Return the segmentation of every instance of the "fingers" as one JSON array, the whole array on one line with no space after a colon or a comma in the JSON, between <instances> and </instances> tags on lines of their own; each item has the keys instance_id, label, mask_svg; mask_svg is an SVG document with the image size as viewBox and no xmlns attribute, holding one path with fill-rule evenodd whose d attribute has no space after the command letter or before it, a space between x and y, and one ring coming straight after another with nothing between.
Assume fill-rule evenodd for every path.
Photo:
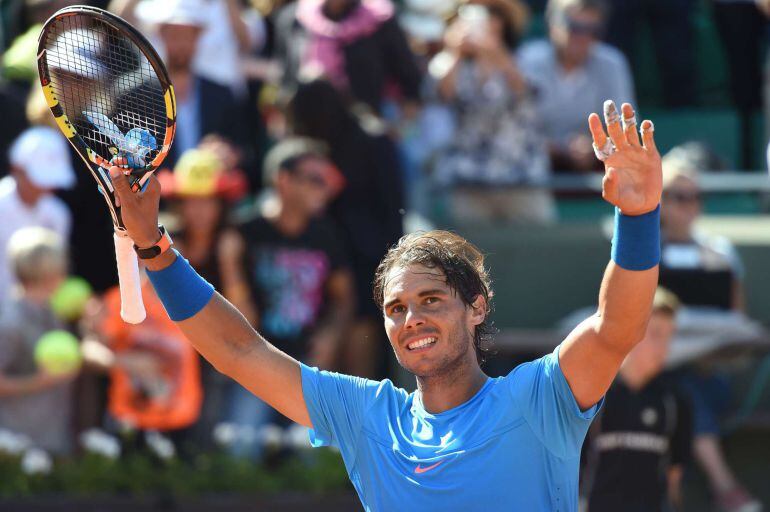
<instances>
[{"instance_id":1,"label":"fingers","mask_svg":"<svg viewBox=\"0 0 770 512\"><path fill-rule=\"evenodd\" d=\"M608 134L616 148L621 148L628 145L620 120L620 115L613 100L606 100L604 103L604 116L607 127Z\"/></svg>"},{"instance_id":2,"label":"fingers","mask_svg":"<svg viewBox=\"0 0 770 512\"><path fill-rule=\"evenodd\" d=\"M589 124L589 128L591 132L594 144L599 148L603 148L608 140L608 138L605 132L601 121L598 115L592 112L588 119Z\"/></svg>"},{"instance_id":3,"label":"fingers","mask_svg":"<svg viewBox=\"0 0 770 512\"><path fill-rule=\"evenodd\" d=\"M645 149L657 151L654 139L654 126L651 120L644 120L641 126L641 132L643 144Z\"/></svg>"},{"instance_id":4,"label":"fingers","mask_svg":"<svg viewBox=\"0 0 770 512\"><path fill-rule=\"evenodd\" d=\"M621 108L622 112L622 127L627 142L631 145L636 146L640 146L641 144L637 130L637 123L635 113L633 107L628 103L624 103Z\"/></svg>"},{"instance_id":5,"label":"fingers","mask_svg":"<svg viewBox=\"0 0 770 512\"><path fill-rule=\"evenodd\" d=\"M114 190L118 206L125 203L133 198L130 185L126 176L119 167L114 166L110 168L109 173Z\"/></svg>"}]
</instances>

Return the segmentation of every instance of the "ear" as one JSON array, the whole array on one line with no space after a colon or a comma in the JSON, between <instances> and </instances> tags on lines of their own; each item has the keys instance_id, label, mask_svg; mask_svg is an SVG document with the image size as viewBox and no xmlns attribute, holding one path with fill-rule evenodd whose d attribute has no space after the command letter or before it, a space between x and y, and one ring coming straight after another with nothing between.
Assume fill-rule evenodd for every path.
<instances>
[{"instance_id":1,"label":"ear","mask_svg":"<svg viewBox=\"0 0 770 512\"><path fill-rule=\"evenodd\" d=\"M479 325L484 322L488 314L486 301L483 296L479 294L474 301L470 306L470 320L472 325L475 326Z\"/></svg>"}]
</instances>

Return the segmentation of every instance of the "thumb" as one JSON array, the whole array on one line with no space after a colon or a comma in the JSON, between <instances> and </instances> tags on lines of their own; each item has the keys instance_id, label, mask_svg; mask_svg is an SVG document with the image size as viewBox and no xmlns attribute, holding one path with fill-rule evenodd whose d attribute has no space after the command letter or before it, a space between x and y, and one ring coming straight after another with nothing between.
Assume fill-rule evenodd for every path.
<instances>
[{"instance_id":1,"label":"thumb","mask_svg":"<svg viewBox=\"0 0 770 512\"><path fill-rule=\"evenodd\" d=\"M115 191L115 194L120 204L124 204L132 198L132 194L127 178L120 168L114 166L109 169L109 173L112 184Z\"/></svg>"},{"instance_id":2,"label":"thumb","mask_svg":"<svg viewBox=\"0 0 770 512\"><path fill-rule=\"evenodd\" d=\"M619 192L619 181L616 169L613 167L609 167L606 172L602 182L602 197L607 201L613 204L616 202Z\"/></svg>"}]
</instances>

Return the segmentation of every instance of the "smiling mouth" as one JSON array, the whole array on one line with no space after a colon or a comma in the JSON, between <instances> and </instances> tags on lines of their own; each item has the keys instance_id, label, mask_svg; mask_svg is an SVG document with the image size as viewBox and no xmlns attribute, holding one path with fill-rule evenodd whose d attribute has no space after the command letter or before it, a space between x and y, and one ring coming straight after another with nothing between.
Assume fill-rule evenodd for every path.
<instances>
[{"instance_id":1,"label":"smiling mouth","mask_svg":"<svg viewBox=\"0 0 770 512\"><path fill-rule=\"evenodd\" d=\"M408 350L413 351L427 348L433 346L437 342L437 338L434 336L431 336L423 338L414 341L408 344L407 347Z\"/></svg>"}]
</instances>

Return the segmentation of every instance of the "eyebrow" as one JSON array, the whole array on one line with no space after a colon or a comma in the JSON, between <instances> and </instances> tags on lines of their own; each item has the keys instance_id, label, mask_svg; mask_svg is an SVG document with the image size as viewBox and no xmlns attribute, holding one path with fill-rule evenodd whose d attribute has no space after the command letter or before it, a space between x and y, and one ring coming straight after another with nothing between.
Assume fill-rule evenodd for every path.
<instances>
[{"instance_id":1,"label":"eyebrow","mask_svg":"<svg viewBox=\"0 0 770 512\"><path fill-rule=\"evenodd\" d=\"M445 296L448 295L448 291L441 289L431 289L429 290L425 290L418 293L418 297L432 296L437 295L441 295ZM393 305L398 303L401 301L397 298L384 304L382 308L387 309Z\"/></svg>"}]
</instances>

